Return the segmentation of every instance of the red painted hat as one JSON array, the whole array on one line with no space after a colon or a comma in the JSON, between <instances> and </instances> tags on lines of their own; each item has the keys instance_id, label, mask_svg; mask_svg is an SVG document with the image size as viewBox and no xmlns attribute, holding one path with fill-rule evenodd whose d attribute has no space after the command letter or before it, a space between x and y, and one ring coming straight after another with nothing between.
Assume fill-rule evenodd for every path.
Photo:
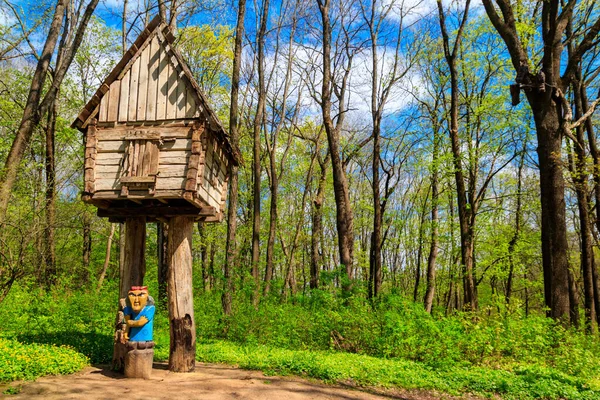
<instances>
[{"instance_id":1,"label":"red painted hat","mask_svg":"<svg viewBox=\"0 0 600 400\"><path fill-rule=\"evenodd\" d=\"M138 290L147 291L148 289L148 287L146 286L131 286L131 289L129 290Z\"/></svg>"}]
</instances>

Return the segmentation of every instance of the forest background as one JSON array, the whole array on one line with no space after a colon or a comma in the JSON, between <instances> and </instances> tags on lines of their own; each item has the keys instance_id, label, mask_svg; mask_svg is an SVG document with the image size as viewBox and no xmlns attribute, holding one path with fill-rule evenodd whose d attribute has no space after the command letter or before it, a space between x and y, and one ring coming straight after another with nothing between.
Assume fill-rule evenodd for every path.
<instances>
[{"instance_id":1,"label":"forest background","mask_svg":"<svg viewBox=\"0 0 600 400\"><path fill-rule=\"evenodd\" d=\"M212 2L183 1L0 1L0 7L0 242L0 379L4 381L75 371L87 362L109 362L124 227L96 217L94 208L81 202L84 152L81 134L69 125L147 22L160 12L175 31L179 49L244 157L229 199L229 220L220 224L199 224L194 236L194 284L199 360L232 363L273 373L292 373L360 385L431 389L452 393L499 394L507 398L599 398L600 388L598 261L600 178L594 111L598 97L598 35L600 20L597 1L467 1L450 2L383 0ZM148 225L146 282L161 305L166 293L165 225ZM157 318L157 359L168 357L168 324L164 308ZM44 369L31 362L40 355L49 361Z\"/></svg>"}]
</instances>

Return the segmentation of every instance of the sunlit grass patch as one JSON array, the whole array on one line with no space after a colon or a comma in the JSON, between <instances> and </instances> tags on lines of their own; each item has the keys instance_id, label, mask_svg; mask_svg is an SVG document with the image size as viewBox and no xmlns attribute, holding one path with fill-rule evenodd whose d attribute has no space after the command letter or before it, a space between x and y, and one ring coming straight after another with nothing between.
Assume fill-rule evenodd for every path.
<instances>
[{"instance_id":1,"label":"sunlit grass patch","mask_svg":"<svg viewBox=\"0 0 600 400\"><path fill-rule=\"evenodd\" d=\"M38 344L36 343L24 344L12 339L4 338L0 337L0 382L6 382L18 380L32 380L45 375L57 375L74 373L82 369L89 364L88 358L84 355L67 346L58 346L46 344Z\"/></svg>"}]
</instances>

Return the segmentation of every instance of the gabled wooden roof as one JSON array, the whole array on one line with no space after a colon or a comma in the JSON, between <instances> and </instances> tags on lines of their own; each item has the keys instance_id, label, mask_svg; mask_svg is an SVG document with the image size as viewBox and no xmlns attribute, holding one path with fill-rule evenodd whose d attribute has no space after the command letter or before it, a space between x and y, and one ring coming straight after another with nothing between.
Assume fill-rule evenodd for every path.
<instances>
[{"instance_id":1,"label":"gabled wooden roof","mask_svg":"<svg viewBox=\"0 0 600 400\"><path fill-rule=\"evenodd\" d=\"M158 15L149 23L98 89L71 126L84 132L91 120L95 118L101 122L128 123L153 122L157 121L200 118L205 119L235 164L239 164L239 151L233 149L227 139L227 135L221 123L209 104L206 97L174 44L175 37L167 26Z\"/></svg>"}]
</instances>

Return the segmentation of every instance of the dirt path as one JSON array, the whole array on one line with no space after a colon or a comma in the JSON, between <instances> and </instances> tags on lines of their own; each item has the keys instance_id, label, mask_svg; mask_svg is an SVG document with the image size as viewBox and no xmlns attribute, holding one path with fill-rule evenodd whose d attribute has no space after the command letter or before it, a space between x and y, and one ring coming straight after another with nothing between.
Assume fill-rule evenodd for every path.
<instances>
[{"instance_id":1,"label":"dirt path","mask_svg":"<svg viewBox=\"0 0 600 400\"><path fill-rule=\"evenodd\" d=\"M317 399L370 400L395 398L400 399L413 400L437 399L442 397L424 393L396 393L383 396L337 386L325 385L298 378L286 377L268 377L257 371L248 371L221 365L197 363L196 372L187 374L178 374L169 372L164 364L155 364L150 380L125 379L120 375L112 372L106 368L90 367L79 373L68 376L57 376L41 378L36 381L22 384L20 393L16 395L4 396L8 399L42 399L46 400L63 399L117 399L121 400L154 399L193 399L214 400L237 399L257 400L268 399L296 400Z\"/></svg>"}]
</instances>

